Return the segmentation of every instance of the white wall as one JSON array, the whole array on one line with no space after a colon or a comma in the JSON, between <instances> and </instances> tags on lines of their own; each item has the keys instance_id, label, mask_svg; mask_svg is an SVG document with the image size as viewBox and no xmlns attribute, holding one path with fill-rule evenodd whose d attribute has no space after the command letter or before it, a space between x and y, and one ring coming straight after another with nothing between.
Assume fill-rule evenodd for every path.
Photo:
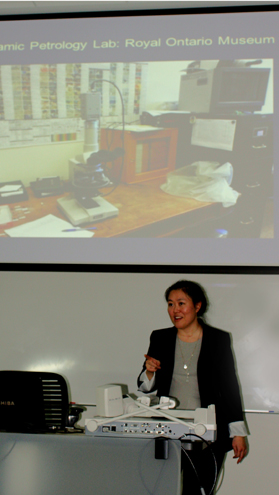
<instances>
[{"instance_id":1,"label":"white wall","mask_svg":"<svg viewBox=\"0 0 279 495\"><path fill-rule=\"evenodd\" d=\"M21 180L27 188L32 181L39 177L60 175L61 180L67 180L69 177L69 159L74 157L78 154L82 153L83 149L83 142L74 142L72 143L61 143L46 145L29 146L20 148L8 149L0 149L1 156L0 173L0 182L17 180Z\"/></svg>"},{"instance_id":2,"label":"white wall","mask_svg":"<svg viewBox=\"0 0 279 495\"><path fill-rule=\"evenodd\" d=\"M166 103L171 102L178 102L180 82L182 72L187 66L190 61L172 61L168 62L148 62L148 75L146 105L146 110L166 110Z\"/></svg>"},{"instance_id":3,"label":"white wall","mask_svg":"<svg viewBox=\"0 0 279 495\"><path fill-rule=\"evenodd\" d=\"M257 414L247 414L247 419L251 435L249 437L249 453L242 463L237 465L232 453L228 453L225 465L225 476L218 495L234 495L237 493L240 495L251 495L274 494L278 493L279 479L278 463L279 453L278 433L279 431L279 415Z\"/></svg>"}]
</instances>

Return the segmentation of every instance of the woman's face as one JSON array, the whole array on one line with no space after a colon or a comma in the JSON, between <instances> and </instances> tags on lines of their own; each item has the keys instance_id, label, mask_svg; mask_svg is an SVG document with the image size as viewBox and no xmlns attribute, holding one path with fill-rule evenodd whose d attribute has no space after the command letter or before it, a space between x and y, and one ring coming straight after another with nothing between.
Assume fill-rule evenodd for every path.
<instances>
[{"instance_id":1,"label":"woman's face","mask_svg":"<svg viewBox=\"0 0 279 495\"><path fill-rule=\"evenodd\" d=\"M178 290L174 290L170 292L168 300L168 312L171 320L173 324L177 329L181 329L183 330L188 328L197 321L197 313L201 306L201 301L195 305L194 304L192 299L180 289Z\"/></svg>"}]
</instances>

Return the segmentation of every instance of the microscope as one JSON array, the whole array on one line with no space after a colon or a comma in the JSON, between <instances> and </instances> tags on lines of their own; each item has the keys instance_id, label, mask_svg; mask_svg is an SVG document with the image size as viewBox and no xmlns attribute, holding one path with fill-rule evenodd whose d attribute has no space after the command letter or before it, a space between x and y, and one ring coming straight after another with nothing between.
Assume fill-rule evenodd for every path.
<instances>
[{"instance_id":1,"label":"microscope","mask_svg":"<svg viewBox=\"0 0 279 495\"><path fill-rule=\"evenodd\" d=\"M58 207L74 226L103 220L118 215L119 210L101 196L99 189L114 185L105 174L103 166L104 163L111 162L124 154L124 148L117 148L112 151L106 150L99 150L98 139L99 125L98 125L101 112L101 94L95 91L81 94L81 117L85 121L84 128L84 144L83 153L69 160L69 178L72 190L70 194L57 200Z\"/></svg>"}]
</instances>

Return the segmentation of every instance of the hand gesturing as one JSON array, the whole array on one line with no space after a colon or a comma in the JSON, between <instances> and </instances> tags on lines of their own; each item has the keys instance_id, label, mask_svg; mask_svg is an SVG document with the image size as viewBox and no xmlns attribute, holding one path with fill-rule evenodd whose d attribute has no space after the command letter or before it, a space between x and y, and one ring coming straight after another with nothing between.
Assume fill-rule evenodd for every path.
<instances>
[{"instance_id":1,"label":"hand gesturing","mask_svg":"<svg viewBox=\"0 0 279 495\"><path fill-rule=\"evenodd\" d=\"M146 358L146 364L145 362L147 377L148 375L149 380L151 379L154 373L155 372L159 369L161 369L161 365L160 361L150 356L146 355L143 356Z\"/></svg>"}]
</instances>

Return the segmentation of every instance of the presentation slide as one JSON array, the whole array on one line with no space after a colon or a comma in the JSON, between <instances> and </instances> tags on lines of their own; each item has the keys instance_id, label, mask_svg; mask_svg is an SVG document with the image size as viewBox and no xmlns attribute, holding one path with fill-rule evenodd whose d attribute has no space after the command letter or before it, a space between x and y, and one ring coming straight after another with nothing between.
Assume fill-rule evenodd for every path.
<instances>
[{"instance_id":1,"label":"presentation slide","mask_svg":"<svg viewBox=\"0 0 279 495\"><path fill-rule=\"evenodd\" d=\"M275 76L278 72L279 10L264 12L152 15L16 20L1 20L0 60L0 263L48 263L230 265L279 265L278 172L275 165L279 152L276 136L279 128L277 102L274 96L279 83Z\"/></svg>"}]
</instances>

